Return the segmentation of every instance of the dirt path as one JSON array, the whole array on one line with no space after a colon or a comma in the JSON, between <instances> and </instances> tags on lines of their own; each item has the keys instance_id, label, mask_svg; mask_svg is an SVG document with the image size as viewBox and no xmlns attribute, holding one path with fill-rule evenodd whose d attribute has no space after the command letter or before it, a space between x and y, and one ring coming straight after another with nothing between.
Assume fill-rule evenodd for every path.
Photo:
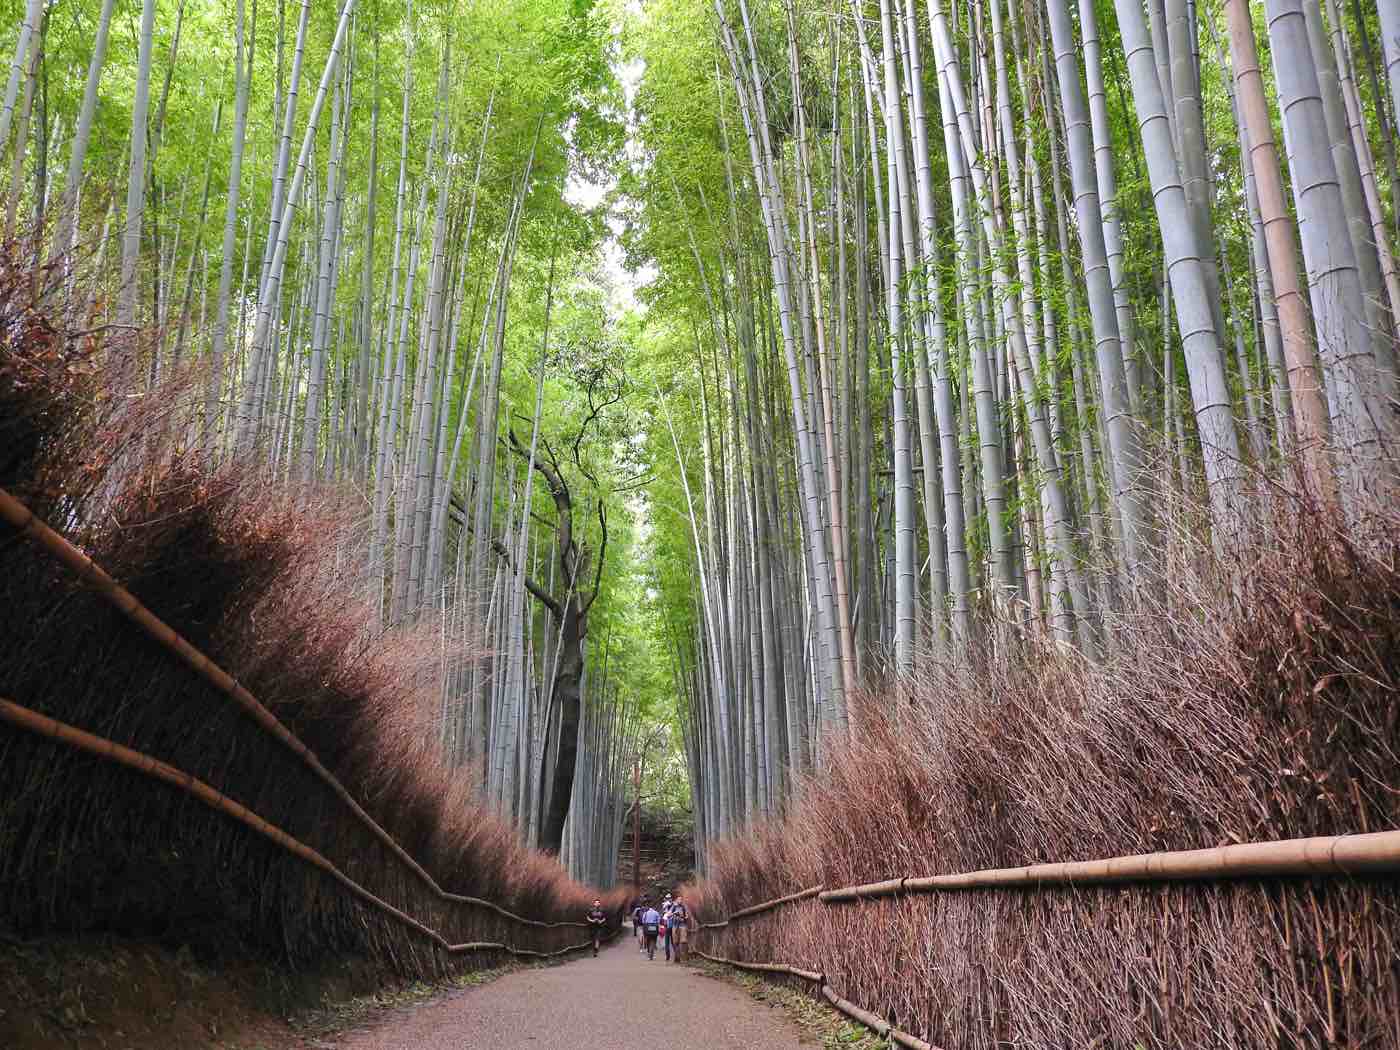
<instances>
[{"instance_id":1,"label":"dirt path","mask_svg":"<svg viewBox=\"0 0 1400 1050\"><path fill-rule=\"evenodd\" d=\"M566 965L515 972L484 986L460 991L431 1003L394 1014L374 1027L315 1045L344 1050L637 1050L795 1050L803 1045L798 1030L782 1012L755 1001L733 985L702 976L692 968L665 963L660 950L650 963L627 935L595 958L586 956Z\"/></svg>"}]
</instances>

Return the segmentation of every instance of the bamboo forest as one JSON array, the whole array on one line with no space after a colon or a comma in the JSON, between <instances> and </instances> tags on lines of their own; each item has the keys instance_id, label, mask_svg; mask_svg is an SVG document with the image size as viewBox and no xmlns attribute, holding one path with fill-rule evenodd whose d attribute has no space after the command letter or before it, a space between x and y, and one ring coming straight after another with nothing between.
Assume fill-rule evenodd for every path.
<instances>
[{"instance_id":1,"label":"bamboo forest","mask_svg":"<svg viewBox=\"0 0 1400 1050\"><path fill-rule=\"evenodd\" d=\"M1399 0L0 0L0 1011L0 1047L558 1046L1035 1048L1400 1047L1400 81Z\"/></svg>"}]
</instances>

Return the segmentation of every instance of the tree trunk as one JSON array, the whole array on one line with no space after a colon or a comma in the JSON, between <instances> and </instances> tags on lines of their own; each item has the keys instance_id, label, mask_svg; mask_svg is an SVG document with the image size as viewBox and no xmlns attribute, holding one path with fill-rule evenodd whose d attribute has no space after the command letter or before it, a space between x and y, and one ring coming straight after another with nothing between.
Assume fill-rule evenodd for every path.
<instances>
[{"instance_id":1,"label":"tree trunk","mask_svg":"<svg viewBox=\"0 0 1400 1050\"><path fill-rule=\"evenodd\" d=\"M1115 0L1132 86L1175 305L1180 324L1217 540L1233 543L1241 523L1237 517L1242 463L1221 347L1205 269L1181 178L1162 91L1138 0Z\"/></svg>"},{"instance_id":2,"label":"tree trunk","mask_svg":"<svg viewBox=\"0 0 1400 1050\"><path fill-rule=\"evenodd\" d=\"M1376 401L1376 372L1365 317L1360 280L1329 140L1317 76L1300 0L1268 0L1266 7L1276 83L1282 112L1312 309L1328 395L1332 439L1338 453L1344 506L1356 513L1358 500L1378 479L1370 475L1380 447L1382 410Z\"/></svg>"}]
</instances>

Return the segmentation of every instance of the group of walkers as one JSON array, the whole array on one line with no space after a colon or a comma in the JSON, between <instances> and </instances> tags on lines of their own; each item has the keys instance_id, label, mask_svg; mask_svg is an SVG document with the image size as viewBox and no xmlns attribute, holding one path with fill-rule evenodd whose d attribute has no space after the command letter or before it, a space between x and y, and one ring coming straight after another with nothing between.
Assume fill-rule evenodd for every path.
<instances>
[{"instance_id":1,"label":"group of walkers","mask_svg":"<svg viewBox=\"0 0 1400 1050\"><path fill-rule=\"evenodd\" d=\"M632 913L634 933L640 943L640 952L653 962L658 941L663 943L666 961L681 961L684 955L690 929L691 915L679 892L674 897L668 892L662 902L659 911L645 898L635 906Z\"/></svg>"}]
</instances>

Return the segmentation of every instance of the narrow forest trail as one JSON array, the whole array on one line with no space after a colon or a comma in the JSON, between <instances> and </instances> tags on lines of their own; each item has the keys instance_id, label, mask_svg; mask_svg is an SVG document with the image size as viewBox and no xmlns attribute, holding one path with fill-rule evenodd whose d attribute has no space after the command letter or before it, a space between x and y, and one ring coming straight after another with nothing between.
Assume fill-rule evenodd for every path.
<instances>
[{"instance_id":1,"label":"narrow forest trail","mask_svg":"<svg viewBox=\"0 0 1400 1050\"><path fill-rule=\"evenodd\" d=\"M427 1004L395 1012L375 1026L330 1040L307 1044L317 1050L466 1050L472 1048L551 1050L726 1050L786 1050L804 1045L798 1029L778 1009L760 1004L729 983L710 979L691 967L665 963L659 948L655 960L648 961L629 934L603 950L597 958L585 957L567 965L522 970L483 986L455 992Z\"/></svg>"}]
</instances>

